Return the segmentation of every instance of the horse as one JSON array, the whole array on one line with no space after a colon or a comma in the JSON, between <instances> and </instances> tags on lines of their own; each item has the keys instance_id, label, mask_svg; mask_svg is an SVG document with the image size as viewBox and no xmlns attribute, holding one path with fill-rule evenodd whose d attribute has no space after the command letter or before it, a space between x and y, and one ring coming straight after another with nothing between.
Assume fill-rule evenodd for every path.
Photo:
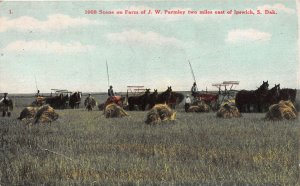
<instances>
[{"instance_id":1,"label":"horse","mask_svg":"<svg viewBox=\"0 0 300 186\"><path fill-rule=\"evenodd\" d=\"M250 107L252 106L259 112L261 112L262 106L263 103L268 91L268 85L269 87L268 81L264 82L263 80L263 84L256 90L252 91L243 90L239 91L236 95L235 100L236 105L240 112L251 112L251 111Z\"/></svg>"},{"instance_id":2,"label":"horse","mask_svg":"<svg viewBox=\"0 0 300 186\"><path fill-rule=\"evenodd\" d=\"M149 107L148 108L150 109L155 105L158 98L158 94L157 89L154 89L154 92L150 94L148 102Z\"/></svg>"},{"instance_id":3,"label":"horse","mask_svg":"<svg viewBox=\"0 0 300 186\"><path fill-rule=\"evenodd\" d=\"M168 86L167 90L157 95L156 104L166 104L168 105L171 100L172 93L172 89L170 85L170 87Z\"/></svg>"},{"instance_id":4,"label":"horse","mask_svg":"<svg viewBox=\"0 0 300 186\"><path fill-rule=\"evenodd\" d=\"M7 113L8 118L9 117L11 116L11 111L13 111L13 101L10 99L5 99L1 101L0 104L0 110L2 113L2 117L5 117Z\"/></svg>"},{"instance_id":5,"label":"horse","mask_svg":"<svg viewBox=\"0 0 300 186\"><path fill-rule=\"evenodd\" d=\"M171 95L170 99L168 103L169 106L173 109L175 109L176 105L181 103L183 101L184 97L184 95L180 93L174 92L172 92Z\"/></svg>"},{"instance_id":6,"label":"horse","mask_svg":"<svg viewBox=\"0 0 300 186\"><path fill-rule=\"evenodd\" d=\"M79 108L79 106L81 102L82 93L80 92L77 92L73 93L70 97L69 102L69 106L74 109Z\"/></svg>"},{"instance_id":7,"label":"horse","mask_svg":"<svg viewBox=\"0 0 300 186\"><path fill-rule=\"evenodd\" d=\"M277 104L279 102L280 98L280 84L276 85L275 83L275 86L269 90L268 90L267 94L264 98L263 103L263 110L268 110L269 106L274 105L272 104Z\"/></svg>"},{"instance_id":8,"label":"horse","mask_svg":"<svg viewBox=\"0 0 300 186\"><path fill-rule=\"evenodd\" d=\"M67 105L68 100L69 102L69 97L68 95L64 96L63 95L63 94L58 95L60 96L51 97L47 97L45 102L55 109L65 109Z\"/></svg>"},{"instance_id":9,"label":"horse","mask_svg":"<svg viewBox=\"0 0 300 186\"><path fill-rule=\"evenodd\" d=\"M145 93L143 95L139 96L133 96L128 98L129 110L134 110L135 105L138 105L139 109L143 110L143 111L145 110L149 99L150 93L150 89L146 89Z\"/></svg>"},{"instance_id":10,"label":"horse","mask_svg":"<svg viewBox=\"0 0 300 186\"><path fill-rule=\"evenodd\" d=\"M280 89L280 93L279 97L281 97L278 99L282 100L287 101L289 100L293 102L294 104L296 99L297 90L295 89L283 88L285 89Z\"/></svg>"}]
</instances>

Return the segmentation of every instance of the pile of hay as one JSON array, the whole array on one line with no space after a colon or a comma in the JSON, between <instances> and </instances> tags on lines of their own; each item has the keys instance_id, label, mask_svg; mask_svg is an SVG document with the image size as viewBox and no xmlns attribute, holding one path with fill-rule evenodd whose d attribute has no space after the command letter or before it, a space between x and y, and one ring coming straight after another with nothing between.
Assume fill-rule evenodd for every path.
<instances>
[{"instance_id":1,"label":"pile of hay","mask_svg":"<svg viewBox=\"0 0 300 186\"><path fill-rule=\"evenodd\" d=\"M208 105L203 101L198 101L191 106L189 108L187 111L188 112L209 112L210 110L210 106Z\"/></svg>"},{"instance_id":2,"label":"pile of hay","mask_svg":"<svg viewBox=\"0 0 300 186\"><path fill-rule=\"evenodd\" d=\"M29 121L29 123L33 122L34 123L44 123L51 122L57 120L59 116L58 115L53 108L48 105L43 105L45 106L37 107L27 107L22 110L19 117L17 118L20 120L25 120Z\"/></svg>"},{"instance_id":3,"label":"pile of hay","mask_svg":"<svg viewBox=\"0 0 300 186\"><path fill-rule=\"evenodd\" d=\"M34 118L36 113L38 109L38 107L28 107L24 108L21 112L19 117L17 118L20 120L28 119L32 119Z\"/></svg>"},{"instance_id":4,"label":"pile of hay","mask_svg":"<svg viewBox=\"0 0 300 186\"><path fill-rule=\"evenodd\" d=\"M285 119L289 120L296 119L298 115L297 111L296 111L295 107L291 101L283 101L283 100L278 103L279 104L274 104L269 107L269 111L266 114L265 119L270 120L280 120Z\"/></svg>"},{"instance_id":5,"label":"pile of hay","mask_svg":"<svg viewBox=\"0 0 300 186\"><path fill-rule=\"evenodd\" d=\"M145 123L148 124L158 124L162 122L160 121L175 120L176 116L176 112L172 111L171 107L170 109L166 104L156 104L147 114L146 120Z\"/></svg>"},{"instance_id":6,"label":"pile of hay","mask_svg":"<svg viewBox=\"0 0 300 186\"><path fill-rule=\"evenodd\" d=\"M58 115L53 108L48 105L43 105L45 106L42 106L38 109L34 118L34 123L44 123L51 122L57 120L59 116Z\"/></svg>"},{"instance_id":7,"label":"pile of hay","mask_svg":"<svg viewBox=\"0 0 300 186\"><path fill-rule=\"evenodd\" d=\"M237 107L236 107L234 102L230 101L223 103L218 111L217 110L216 116L222 118L229 118L240 117L242 116Z\"/></svg>"},{"instance_id":8,"label":"pile of hay","mask_svg":"<svg viewBox=\"0 0 300 186\"><path fill-rule=\"evenodd\" d=\"M121 107L114 103L112 103L110 104L105 107L104 114L106 118L111 118L120 117L129 116Z\"/></svg>"}]
</instances>

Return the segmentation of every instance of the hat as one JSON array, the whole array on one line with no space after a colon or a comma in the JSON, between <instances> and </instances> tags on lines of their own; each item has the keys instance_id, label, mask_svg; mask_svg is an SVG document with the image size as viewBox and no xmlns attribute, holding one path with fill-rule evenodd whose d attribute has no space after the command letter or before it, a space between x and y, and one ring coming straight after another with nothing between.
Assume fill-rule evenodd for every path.
<instances>
[{"instance_id":1,"label":"hat","mask_svg":"<svg viewBox=\"0 0 300 186\"><path fill-rule=\"evenodd\" d=\"M4 93L4 95L7 95L9 93Z\"/></svg>"},{"instance_id":2,"label":"hat","mask_svg":"<svg viewBox=\"0 0 300 186\"><path fill-rule=\"evenodd\" d=\"M110 88L113 88L112 84L111 86L110 84Z\"/></svg>"}]
</instances>

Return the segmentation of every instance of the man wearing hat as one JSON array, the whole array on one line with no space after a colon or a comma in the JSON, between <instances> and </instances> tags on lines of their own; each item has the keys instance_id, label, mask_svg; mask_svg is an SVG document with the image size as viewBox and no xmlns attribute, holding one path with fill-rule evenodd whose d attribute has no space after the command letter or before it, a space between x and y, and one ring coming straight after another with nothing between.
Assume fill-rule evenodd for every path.
<instances>
[{"instance_id":1,"label":"man wearing hat","mask_svg":"<svg viewBox=\"0 0 300 186\"><path fill-rule=\"evenodd\" d=\"M110 88L108 90L108 96L111 97L115 96L112 85L110 85Z\"/></svg>"},{"instance_id":2,"label":"man wearing hat","mask_svg":"<svg viewBox=\"0 0 300 186\"><path fill-rule=\"evenodd\" d=\"M6 104L8 103L6 102L10 99L7 97L8 93L4 93L4 97L0 100L0 102L4 102Z\"/></svg>"},{"instance_id":3,"label":"man wearing hat","mask_svg":"<svg viewBox=\"0 0 300 186\"><path fill-rule=\"evenodd\" d=\"M195 97L198 91L198 89L196 83L197 82L194 82L192 88L191 89L191 93L193 97Z\"/></svg>"},{"instance_id":4,"label":"man wearing hat","mask_svg":"<svg viewBox=\"0 0 300 186\"><path fill-rule=\"evenodd\" d=\"M7 117L8 115L10 118L11 112L10 114L9 109L12 110L13 108L12 102L10 101L8 97L7 98L8 93L4 93L4 97L0 100L0 103L3 103L4 105L4 110L1 111L3 111L2 116L4 117L7 113Z\"/></svg>"},{"instance_id":5,"label":"man wearing hat","mask_svg":"<svg viewBox=\"0 0 300 186\"><path fill-rule=\"evenodd\" d=\"M187 112L190 106L191 102L191 100L188 94L187 93L185 100L185 112Z\"/></svg>"}]
</instances>

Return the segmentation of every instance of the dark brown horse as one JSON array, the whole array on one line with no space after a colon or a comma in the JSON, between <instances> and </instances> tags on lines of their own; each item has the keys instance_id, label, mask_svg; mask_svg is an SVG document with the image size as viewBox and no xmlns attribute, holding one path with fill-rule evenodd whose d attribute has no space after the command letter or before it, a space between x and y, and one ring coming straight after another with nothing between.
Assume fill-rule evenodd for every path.
<instances>
[{"instance_id":1,"label":"dark brown horse","mask_svg":"<svg viewBox=\"0 0 300 186\"><path fill-rule=\"evenodd\" d=\"M183 100L184 99L184 95L180 93L176 92L172 92L171 95L170 99L168 103L169 106L173 109L175 109L176 105L180 104Z\"/></svg>"},{"instance_id":2,"label":"dark brown horse","mask_svg":"<svg viewBox=\"0 0 300 186\"><path fill-rule=\"evenodd\" d=\"M45 102L55 109L65 109L67 107L67 103L69 100L69 96L67 95L63 96L63 94L58 95L60 96L48 97L47 97Z\"/></svg>"},{"instance_id":3,"label":"dark brown horse","mask_svg":"<svg viewBox=\"0 0 300 186\"><path fill-rule=\"evenodd\" d=\"M74 109L79 108L79 106L81 102L82 93L80 92L76 92L74 93L70 96L69 105L70 107Z\"/></svg>"},{"instance_id":4,"label":"dark brown horse","mask_svg":"<svg viewBox=\"0 0 300 186\"><path fill-rule=\"evenodd\" d=\"M172 90L171 86L167 88L167 90L157 95L156 105L157 104L162 104L166 103L164 104L169 104L170 100L171 100Z\"/></svg>"},{"instance_id":5,"label":"dark brown horse","mask_svg":"<svg viewBox=\"0 0 300 186\"><path fill-rule=\"evenodd\" d=\"M139 96L133 96L128 98L129 110L133 111L136 104L139 108L139 109L144 111L145 110L149 100L150 93L150 89L146 89L145 93L143 95Z\"/></svg>"},{"instance_id":6,"label":"dark brown horse","mask_svg":"<svg viewBox=\"0 0 300 186\"><path fill-rule=\"evenodd\" d=\"M268 81L264 82L263 80L263 84L256 90L252 91L243 90L239 91L236 95L235 100L236 105L240 112L251 112L251 107L255 107L253 111L261 112L266 95L267 97L268 89L268 85L269 87Z\"/></svg>"},{"instance_id":7,"label":"dark brown horse","mask_svg":"<svg viewBox=\"0 0 300 186\"><path fill-rule=\"evenodd\" d=\"M147 108L150 109L155 105L158 98L158 94L157 89L154 89L154 92L150 94L148 102L149 107Z\"/></svg>"},{"instance_id":8,"label":"dark brown horse","mask_svg":"<svg viewBox=\"0 0 300 186\"><path fill-rule=\"evenodd\" d=\"M262 107L263 109L263 111L268 111L269 106L271 106L273 104L277 104L280 100L280 84L276 85L275 83L275 86L269 90L268 90L267 94L264 98Z\"/></svg>"},{"instance_id":9,"label":"dark brown horse","mask_svg":"<svg viewBox=\"0 0 300 186\"><path fill-rule=\"evenodd\" d=\"M280 100L284 100L285 101L289 100L293 102L294 104L296 99L297 90L295 89L283 88L285 89L281 89L280 92Z\"/></svg>"}]
</instances>

